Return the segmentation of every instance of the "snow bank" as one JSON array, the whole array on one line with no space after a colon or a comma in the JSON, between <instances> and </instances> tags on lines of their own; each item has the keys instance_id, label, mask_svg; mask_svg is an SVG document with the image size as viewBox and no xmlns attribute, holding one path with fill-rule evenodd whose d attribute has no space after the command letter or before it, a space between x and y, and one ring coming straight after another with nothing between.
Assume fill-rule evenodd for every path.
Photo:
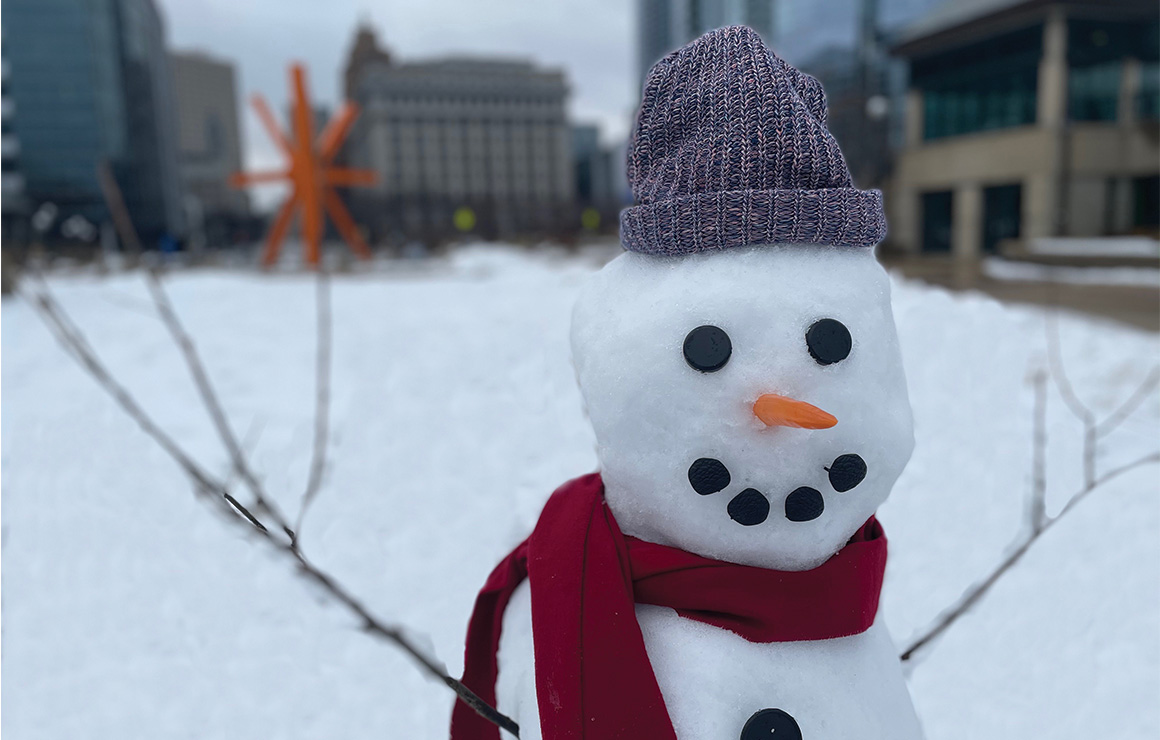
<instances>
[{"instance_id":1,"label":"snow bank","mask_svg":"<svg viewBox=\"0 0 1160 740\"><path fill-rule=\"evenodd\" d=\"M3 730L15 738L136 737L197 738L444 737L452 697L392 649L370 641L336 608L323 608L283 563L221 524L196 501L181 474L58 349L27 305L6 298L3 309ZM336 276L333 464L303 532L304 547L379 612L425 633L453 672L460 668L463 632L474 594L495 562L529 530L544 499L560 481L595 467L594 438L584 418L568 355L568 313L593 260L476 254L469 269L452 258L423 273ZM1152 738L1160 731L1160 637L1154 627L1160 611L1160 507L1155 468L1143 468L1095 493L1038 543L1023 563L912 668L911 690L930 740L966 738ZM1018 532L1029 486L1032 394L1026 378L1044 362L1044 313L899 282L893 296L916 422L916 453L880 514L892 542L882 613L902 643L997 562ZM172 279L172 294L267 485L292 512L305 485L311 434L314 288L308 276L188 272ZM216 472L228 469L224 456L138 276L57 280L56 290L104 358L169 430ZM1158 360L1157 336L1080 317L1061 318L1064 354L1079 395L1102 415L1114 409ZM1050 399L1049 510L1055 512L1081 483L1079 430L1053 390ZM1101 466L1107 470L1155 448L1160 399L1154 395L1142 411L1101 443Z\"/></svg>"}]
</instances>

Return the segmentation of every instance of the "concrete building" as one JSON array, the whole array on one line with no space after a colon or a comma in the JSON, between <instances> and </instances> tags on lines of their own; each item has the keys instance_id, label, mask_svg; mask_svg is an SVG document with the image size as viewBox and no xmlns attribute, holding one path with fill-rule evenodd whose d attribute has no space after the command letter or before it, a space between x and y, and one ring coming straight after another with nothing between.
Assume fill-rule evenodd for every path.
<instances>
[{"instance_id":1,"label":"concrete building","mask_svg":"<svg viewBox=\"0 0 1160 740\"><path fill-rule=\"evenodd\" d=\"M29 211L25 193L24 180L20 165L20 143L12 122L15 107L9 97L8 86L9 66L5 55L0 60L0 139L0 209L3 215L0 224L0 240L7 244L10 240L18 242L26 241Z\"/></svg>"},{"instance_id":2,"label":"concrete building","mask_svg":"<svg viewBox=\"0 0 1160 740\"><path fill-rule=\"evenodd\" d=\"M582 210L585 230L609 229L616 225L619 209L623 205L617 184L616 169L615 150L601 144L599 127L592 124L577 124L572 126L572 149L576 203Z\"/></svg>"},{"instance_id":3,"label":"concrete building","mask_svg":"<svg viewBox=\"0 0 1160 740\"><path fill-rule=\"evenodd\" d=\"M1153 0L964 0L950 4L907 29L893 46L893 53L909 62L910 86L906 102L905 144L898 157L887 202L890 221L889 245L908 252L947 252L968 260L998 249L1004 241L1059 236L1097 236L1156 231L1160 204L1160 10Z\"/></svg>"},{"instance_id":4,"label":"concrete building","mask_svg":"<svg viewBox=\"0 0 1160 740\"><path fill-rule=\"evenodd\" d=\"M177 109L177 136L181 178L185 194L185 206L192 241L203 241L211 247L231 242L231 233L249 214L248 198L244 190L230 187L227 178L242 169L243 164L235 70L231 63L196 52L171 53L171 60Z\"/></svg>"},{"instance_id":5,"label":"concrete building","mask_svg":"<svg viewBox=\"0 0 1160 740\"><path fill-rule=\"evenodd\" d=\"M344 94L347 99L355 99L357 82L365 66L372 64L389 64L391 60L389 51L379 46L376 36L372 28L364 23L360 23L343 72Z\"/></svg>"},{"instance_id":6,"label":"concrete building","mask_svg":"<svg viewBox=\"0 0 1160 740\"><path fill-rule=\"evenodd\" d=\"M110 220L99 187L97 165L108 162L145 246L155 246L164 236L183 236L184 222L179 179L171 76L161 17L152 0L7 0L2 18L12 130L19 142L19 160L26 195L33 209L48 201L58 206L61 222L76 214L96 224Z\"/></svg>"},{"instance_id":7,"label":"concrete building","mask_svg":"<svg viewBox=\"0 0 1160 740\"><path fill-rule=\"evenodd\" d=\"M375 187L350 189L346 194L357 221L371 231L372 240L401 243L417 238L433 242L458 232L471 232L490 237L549 233L576 228L570 130L566 116L567 83L561 71L540 69L529 62L458 58L399 64L384 54L368 54L353 82L353 98L362 109L344 152L348 165L376 170L379 176Z\"/></svg>"},{"instance_id":8,"label":"concrete building","mask_svg":"<svg viewBox=\"0 0 1160 740\"><path fill-rule=\"evenodd\" d=\"M732 25L746 25L757 31L768 44L773 44L775 27L774 0L637 0L637 66L638 88L642 88L644 79L653 64L669 52L680 47L711 29Z\"/></svg>"}]
</instances>

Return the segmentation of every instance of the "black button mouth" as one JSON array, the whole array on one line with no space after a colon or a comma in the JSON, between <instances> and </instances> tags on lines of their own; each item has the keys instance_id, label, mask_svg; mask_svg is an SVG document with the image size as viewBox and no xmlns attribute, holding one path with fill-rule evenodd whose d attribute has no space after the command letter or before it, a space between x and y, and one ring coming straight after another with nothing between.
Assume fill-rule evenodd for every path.
<instances>
[{"instance_id":1,"label":"black button mouth","mask_svg":"<svg viewBox=\"0 0 1160 740\"><path fill-rule=\"evenodd\" d=\"M841 493L851 490L862 482L867 475L867 466L864 460L858 454L842 454L826 469L831 484L837 492Z\"/></svg>"},{"instance_id":2,"label":"black button mouth","mask_svg":"<svg viewBox=\"0 0 1160 740\"><path fill-rule=\"evenodd\" d=\"M767 498L755 489L749 488L736 495L728 504L727 510L731 519L744 526L753 526L763 523L768 517L770 510L770 504Z\"/></svg>"},{"instance_id":3,"label":"black button mouth","mask_svg":"<svg viewBox=\"0 0 1160 740\"><path fill-rule=\"evenodd\" d=\"M731 476L725 465L718 460L711 458L698 458L690 467L688 471L688 479L695 492L701 495L710 495L727 488L731 481Z\"/></svg>"},{"instance_id":4,"label":"black button mouth","mask_svg":"<svg viewBox=\"0 0 1160 740\"><path fill-rule=\"evenodd\" d=\"M785 514L787 519L796 522L810 521L819 517L824 511L824 500L820 492L813 488L803 486L790 493L785 502Z\"/></svg>"}]
</instances>

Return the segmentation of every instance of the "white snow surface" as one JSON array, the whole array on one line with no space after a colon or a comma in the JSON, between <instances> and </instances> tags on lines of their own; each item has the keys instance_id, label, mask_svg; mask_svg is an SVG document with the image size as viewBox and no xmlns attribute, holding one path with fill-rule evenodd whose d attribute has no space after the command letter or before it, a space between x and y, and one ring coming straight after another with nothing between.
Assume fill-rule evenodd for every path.
<instances>
[{"instance_id":1,"label":"white snow surface","mask_svg":"<svg viewBox=\"0 0 1160 740\"><path fill-rule=\"evenodd\" d=\"M1160 241L1146 236L1121 236L1119 237L1065 237L1037 238L1029 240L1028 247L1032 253L1044 255L1067 256L1141 257L1160 257Z\"/></svg>"},{"instance_id":2,"label":"white snow surface","mask_svg":"<svg viewBox=\"0 0 1160 740\"><path fill-rule=\"evenodd\" d=\"M0 730L12 738L192 738L445 737L452 697L445 687L424 677L406 657L362 634L344 611L326 605L285 563L205 510L180 472L57 347L29 306L7 297L3 305L3 701ZM428 267L336 277L332 466L302 534L305 549L380 614L407 625L457 674L462 666L462 636L475 594L494 564L528 533L545 499L560 482L595 468L594 436L584 416L569 360L568 327L572 304L594 261L479 247ZM917 658L909 687L930 740L981 738L1152 738L1160 734L1160 488L1154 466L1135 469L1095 492L1043 537L975 609ZM881 616L901 646L1000 560L1022 531L1031 474L1032 373L1045 365L1045 311L896 281L894 307L915 419L915 454L879 514L892 544ZM313 399L314 287L310 276L191 270L169 279L173 299L195 338L237 430L252 444L254 463L284 508L295 512L308 469ZM214 472L226 473L227 460L138 275L56 278L53 286L103 357L161 423ZM1113 411L1160 360L1156 335L1066 313L1060 319L1064 358L1078 393L1101 417ZM1053 390L1049 393L1048 511L1054 514L1082 483L1081 430ZM1157 449L1160 397L1153 392L1139 412L1100 442L1099 469L1107 471Z\"/></svg>"},{"instance_id":3,"label":"white snow surface","mask_svg":"<svg viewBox=\"0 0 1160 740\"><path fill-rule=\"evenodd\" d=\"M1160 270L1147 267L1083 267L1046 265L991 257L983 260L982 265L984 275L997 280L1058 283L1081 285L1116 285L1160 288Z\"/></svg>"}]
</instances>

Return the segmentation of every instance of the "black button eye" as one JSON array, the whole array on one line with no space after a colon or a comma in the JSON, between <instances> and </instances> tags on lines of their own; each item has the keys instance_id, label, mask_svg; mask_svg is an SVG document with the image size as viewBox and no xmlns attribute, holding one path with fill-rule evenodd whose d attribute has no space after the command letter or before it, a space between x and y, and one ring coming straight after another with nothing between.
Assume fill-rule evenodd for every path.
<instances>
[{"instance_id":1,"label":"black button eye","mask_svg":"<svg viewBox=\"0 0 1160 740\"><path fill-rule=\"evenodd\" d=\"M831 484L837 492L845 492L859 485L867 475L867 466L863 458L856 454L843 454L835 459L826 470Z\"/></svg>"},{"instance_id":2,"label":"black button eye","mask_svg":"<svg viewBox=\"0 0 1160 740\"><path fill-rule=\"evenodd\" d=\"M691 367L703 373L716 372L726 365L731 355L732 347L730 339L726 332L716 326L707 325L696 328L689 332L684 341L683 348L684 357Z\"/></svg>"},{"instance_id":3,"label":"black button eye","mask_svg":"<svg viewBox=\"0 0 1160 740\"><path fill-rule=\"evenodd\" d=\"M850 353L852 346L852 338L849 331L841 322L826 317L814 323L806 333L807 346L812 357L821 365L830 365L844 360Z\"/></svg>"}]
</instances>

